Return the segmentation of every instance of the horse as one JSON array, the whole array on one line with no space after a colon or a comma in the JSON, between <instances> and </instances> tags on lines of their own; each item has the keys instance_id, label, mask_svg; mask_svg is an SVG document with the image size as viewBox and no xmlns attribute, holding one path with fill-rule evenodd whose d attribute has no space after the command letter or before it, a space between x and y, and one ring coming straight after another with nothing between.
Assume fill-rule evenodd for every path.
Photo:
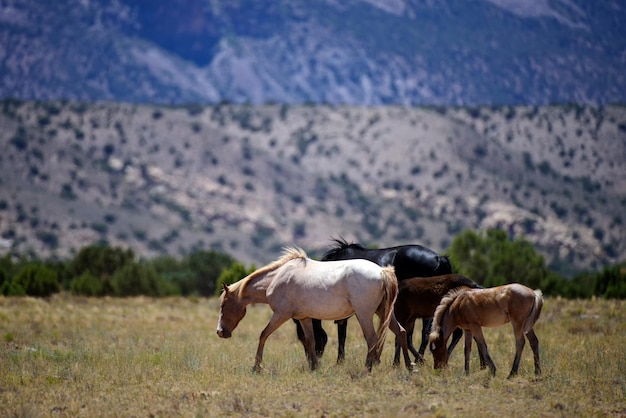
<instances>
[{"instance_id":1,"label":"horse","mask_svg":"<svg viewBox=\"0 0 626 418\"><path fill-rule=\"evenodd\" d=\"M362 329L368 348L366 363L367 370L371 372L373 364L379 362L388 327L402 341L406 367L412 370L406 342L406 332L395 319L393 308L398 292L398 285L393 266L381 267L367 260L354 260L323 262L310 259L303 250L296 248L286 248L281 258L257 270L230 286L223 284L223 292L220 297L220 313L216 332L220 338L230 338L234 330L246 314L246 305L253 303L267 303L274 313L260 336L253 371L260 372L265 342L270 335L290 318L297 319L303 327L304 342L310 369L315 370L318 366L311 318L330 320L343 319L355 314ZM375 313L380 319L378 330L374 328L373 317Z\"/></svg>"},{"instance_id":2,"label":"horse","mask_svg":"<svg viewBox=\"0 0 626 418\"><path fill-rule=\"evenodd\" d=\"M427 277L423 278L419 277L406 279L399 282L399 291L394 310L396 318L400 324L407 332L407 336L412 333L417 318L429 319L433 317L436 309L444 296L451 290L463 286L469 288L482 289L482 287L469 278L459 274L448 274L446 275ZM395 365L399 364L400 358L400 342L397 340L394 361ZM454 339L448 348L448 356L452 351L460 339L455 340ZM424 355L419 353L409 344L409 349L417 358Z\"/></svg>"},{"instance_id":3,"label":"horse","mask_svg":"<svg viewBox=\"0 0 626 418\"><path fill-rule=\"evenodd\" d=\"M394 265L396 276L399 282L405 279L416 277L427 277L448 274L452 273L452 268L448 258L420 245L405 245L379 249L368 249L357 243L349 243L345 240L336 238L332 240L336 244L325 252L321 260L326 261L356 259L365 259L380 265ZM407 333L407 337L409 348L416 357L417 362L423 362L423 355L427 347L431 318L423 318L422 341L418 351L413 345L412 331ZM338 350L337 363L343 362L345 356L345 344L347 332L347 319L337 321L338 331ZM313 319L316 342L316 352L318 356L322 356L327 339L327 335L323 329L319 319ZM453 337L453 341L458 342L462 335L462 331L458 331ZM303 341L302 331L298 325L297 330L299 339Z\"/></svg>"},{"instance_id":4,"label":"horse","mask_svg":"<svg viewBox=\"0 0 626 418\"><path fill-rule=\"evenodd\" d=\"M507 285L484 289L469 289L464 287L450 291L442 300L435 312L432 331L430 335L430 348L434 358L434 366L436 370L447 366L448 356L446 348L446 341L454 329L458 327L464 330L465 336L465 374L469 374L469 359L471 351L472 336L476 339L478 347L489 367L492 376L496 375L496 367L488 352L487 346L482 331L482 327L498 327L511 321L516 341L516 349L513 363L509 378L517 374L526 336L532 348L534 359L535 375L541 375L538 339L533 328L540 315L543 304L543 298L541 290L533 290L521 284L515 283Z\"/></svg>"}]
</instances>

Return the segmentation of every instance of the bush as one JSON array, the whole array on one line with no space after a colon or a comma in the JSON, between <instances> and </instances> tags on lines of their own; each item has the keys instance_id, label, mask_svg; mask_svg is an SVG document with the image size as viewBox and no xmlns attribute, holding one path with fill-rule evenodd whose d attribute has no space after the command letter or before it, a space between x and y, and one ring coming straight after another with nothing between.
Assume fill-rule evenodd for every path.
<instances>
[{"instance_id":1,"label":"bush","mask_svg":"<svg viewBox=\"0 0 626 418\"><path fill-rule=\"evenodd\" d=\"M603 296L607 298L626 298L626 262L605 268L596 276L595 287L595 294L599 296Z\"/></svg>"},{"instance_id":2,"label":"bush","mask_svg":"<svg viewBox=\"0 0 626 418\"><path fill-rule=\"evenodd\" d=\"M119 296L123 297L143 295L157 297L171 295L176 293L176 288L157 274L153 267L137 263L132 263L126 265L114 273L112 277L111 282L115 296Z\"/></svg>"},{"instance_id":3,"label":"bush","mask_svg":"<svg viewBox=\"0 0 626 418\"><path fill-rule=\"evenodd\" d=\"M89 296L99 296L103 295L104 291L104 287L102 282L96 277L87 271L79 276L74 278L70 283L70 290L73 294Z\"/></svg>"},{"instance_id":4,"label":"bush","mask_svg":"<svg viewBox=\"0 0 626 418\"><path fill-rule=\"evenodd\" d=\"M0 293L6 296L25 296L26 294L25 289L13 281L5 281L0 288Z\"/></svg>"},{"instance_id":5,"label":"bush","mask_svg":"<svg viewBox=\"0 0 626 418\"><path fill-rule=\"evenodd\" d=\"M253 264L247 271L243 264L238 262L234 262L230 267L222 271L221 275L219 276L217 280L215 292L216 296L219 296L223 287L223 284L229 285L238 281L245 277L257 269Z\"/></svg>"},{"instance_id":6,"label":"bush","mask_svg":"<svg viewBox=\"0 0 626 418\"><path fill-rule=\"evenodd\" d=\"M471 231L465 231L455 237L451 246L448 250L452 263L458 271L484 286L489 287L515 282L521 283L533 288L540 287L550 272L545 265L545 260L534 248L530 242L520 238L513 240L509 239L507 233L500 230L492 229L482 233ZM553 287L555 278L551 277Z\"/></svg>"},{"instance_id":7,"label":"bush","mask_svg":"<svg viewBox=\"0 0 626 418\"><path fill-rule=\"evenodd\" d=\"M216 283L219 277L225 269L229 268L236 260L229 255L213 251L206 251L200 250L189 255L186 259L185 265L192 274L190 278L193 282L188 284L197 294L208 297L214 295L216 291Z\"/></svg>"},{"instance_id":8,"label":"bush","mask_svg":"<svg viewBox=\"0 0 626 418\"><path fill-rule=\"evenodd\" d=\"M56 272L45 266L28 264L14 277L9 285L9 291L15 292L19 292L19 288L23 289L24 294L31 296L46 297L51 295L60 291L60 286L58 282Z\"/></svg>"},{"instance_id":9,"label":"bush","mask_svg":"<svg viewBox=\"0 0 626 418\"><path fill-rule=\"evenodd\" d=\"M114 247L91 245L81 249L74 259L72 268L74 276L80 276L87 271L102 281L109 277L117 270L133 261L135 256L133 250Z\"/></svg>"}]
</instances>

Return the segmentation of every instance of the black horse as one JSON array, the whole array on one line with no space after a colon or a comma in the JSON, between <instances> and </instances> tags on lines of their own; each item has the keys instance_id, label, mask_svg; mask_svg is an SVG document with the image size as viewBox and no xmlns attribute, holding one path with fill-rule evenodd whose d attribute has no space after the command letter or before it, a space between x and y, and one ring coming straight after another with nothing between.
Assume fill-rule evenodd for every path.
<instances>
[{"instance_id":1,"label":"black horse","mask_svg":"<svg viewBox=\"0 0 626 418\"><path fill-rule=\"evenodd\" d=\"M354 259L366 259L382 266L394 265L396 276L399 281L410 278L438 276L452 273L452 268L448 258L420 245L407 245L378 249L368 249L357 243L349 243L343 239L333 239L335 245L326 251L322 258L323 261ZM412 334L407 333L409 349L413 352L418 362L422 362L428 339L432 318L423 318L422 340L419 351L414 348L412 341ZM322 328L320 320L313 320L316 343L316 355L322 356L327 340L327 334ZM337 362L341 362L345 355L345 344L347 328L347 319L335 322L338 324L338 337L339 341ZM450 345L456 344L462 335L462 331L456 330ZM298 337L303 341L303 333L298 323L297 325Z\"/></svg>"}]
</instances>

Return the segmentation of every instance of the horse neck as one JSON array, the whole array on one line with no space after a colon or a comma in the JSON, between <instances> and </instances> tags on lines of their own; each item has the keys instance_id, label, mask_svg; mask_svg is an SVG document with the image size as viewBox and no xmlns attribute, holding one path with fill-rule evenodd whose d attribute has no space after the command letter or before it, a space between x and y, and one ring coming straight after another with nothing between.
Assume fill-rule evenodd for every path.
<instances>
[{"instance_id":1,"label":"horse neck","mask_svg":"<svg viewBox=\"0 0 626 418\"><path fill-rule=\"evenodd\" d=\"M439 320L439 332L440 336L444 342L447 342L452 333L456 328L453 323L453 318L451 310L451 304L446 307L446 308Z\"/></svg>"},{"instance_id":2,"label":"horse neck","mask_svg":"<svg viewBox=\"0 0 626 418\"><path fill-rule=\"evenodd\" d=\"M443 341L447 342L449 338L455 329L456 327L452 325L453 321L452 320L453 318L449 308L442 318L440 325L442 337L443 337Z\"/></svg>"},{"instance_id":3,"label":"horse neck","mask_svg":"<svg viewBox=\"0 0 626 418\"><path fill-rule=\"evenodd\" d=\"M273 278L273 271L259 275L249 280L241 290L240 297L246 305L252 303L268 303L266 293L268 287Z\"/></svg>"}]
</instances>

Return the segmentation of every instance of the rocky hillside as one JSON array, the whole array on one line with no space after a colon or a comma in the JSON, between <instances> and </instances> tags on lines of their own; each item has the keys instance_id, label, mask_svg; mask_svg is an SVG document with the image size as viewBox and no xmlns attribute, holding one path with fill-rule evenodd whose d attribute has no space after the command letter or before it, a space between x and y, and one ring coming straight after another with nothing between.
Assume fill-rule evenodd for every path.
<instances>
[{"instance_id":1,"label":"rocky hillside","mask_svg":"<svg viewBox=\"0 0 626 418\"><path fill-rule=\"evenodd\" d=\"M182 3L163 0L10 0L0 2L0 98L91 101L98 100L171 104L232 102L237 103L310 103L372 105L391 104L418 105L540 105L570 103L601 105L626 102L626 8L622 0L475 0L274 0L270 2L257 0L226 1L188 0Z\"/></svg>"},{"instance_id":2,"label":"rocky hillside","mask_svg":"<svg viewBox=\"0 0 626 418\"><path fill-rule=\"evenodd\" d=\"M0 104L0 251L66 257L82 246L98 241L131 246L141 255L178 254L200 247L223 250L248 263L262 264L277 257L283 245L297 244L317 255L336 236L380 246L419 242L443 252L456 234L466 228L501 228L533 241L555 267L568 274L578 268L595 268L626 258L625 210L626 204L626 108L614 106L498 107L454 108L418 107L378 107L265 105L261 106L233 105L172 107L105 103L89 105L64 102L25 102L10 100Z\"/></svg>"}]
</instances>

